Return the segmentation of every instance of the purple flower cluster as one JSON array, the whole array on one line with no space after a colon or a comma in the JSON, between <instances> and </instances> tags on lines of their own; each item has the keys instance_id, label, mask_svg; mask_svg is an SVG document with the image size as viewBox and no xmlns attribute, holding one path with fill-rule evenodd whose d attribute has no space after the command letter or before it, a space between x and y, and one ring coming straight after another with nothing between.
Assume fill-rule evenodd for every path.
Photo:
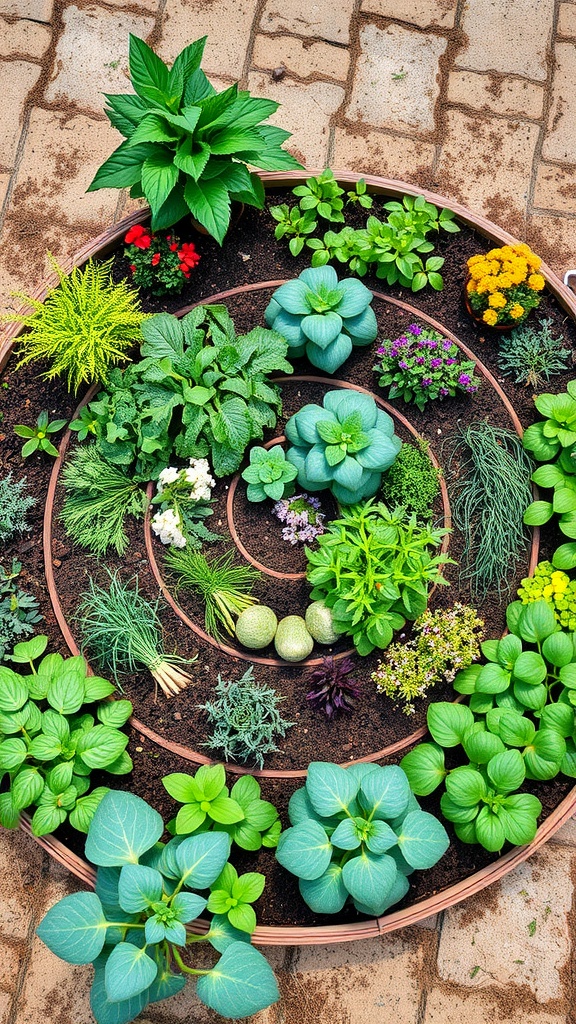
<instances>
[{"instance_id":1,"label":"purple flower cluster","mask_svg":"<svg viewBox=\"0 0 576 1024\"><path fill-rule=\"evenodd\" d=\"M405 402L414 402L421 411L427 402L432 399L454 396L459 392L474 393L480 382L474 373L475 364L468 360L460 360L460 353L457 345L431 328L412 323L402 335L392 341L387 340L377 348L378 362L374 369L381 374L379 381L380 386L389 388L389 398L401 397Z\"/></svg>"},{"instance_id":2,"label":"purple flower cluster","mask_svg":"<svg viewBox=\"0 0 576 1024\"><path fill-rule=\"evenodd\" d=\"M294 546L299 542L310 543L318 536L324 533L324 526L325 514L319 511L321 507L320 500L303 492L290 499L283 499L275 504L272 510L273 514L282 522L287 524L282 531L282 538Z\"/></svg>"}]
</instances>

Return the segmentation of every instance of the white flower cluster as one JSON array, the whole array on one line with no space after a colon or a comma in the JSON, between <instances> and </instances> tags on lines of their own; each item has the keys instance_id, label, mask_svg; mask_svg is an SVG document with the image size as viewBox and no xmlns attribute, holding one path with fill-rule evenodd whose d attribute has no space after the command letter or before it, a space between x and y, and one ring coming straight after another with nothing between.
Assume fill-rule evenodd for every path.
<instances>
[{"instance_id":1,"label":"white flower cluster","mask_svg":"<svg viewBox=\"0 0 576 1024\"><path fill-rule=\"evenodd\" d=\"M179 469L175 467L168 467L160 473L156 490L161 493L171 485L177 483L181 485L192 485L187 498L192 501L211 500L211 491L216 482L210 473L209 462L205 459L189 459L189 469Z\"/></svg>"},{"instance_id":2,"label":"white flower cluster","mask_svg":"<svg viewBox=\"0 0 576 1024\"><path fill-rule=\"evenodd\" d=\"M178 548L182 548L186 546L186 539L180 529L180 517L171 508L163 512L157 512L154 516L151 522L151 527L153 531L160 539L163 544L170 544Z\"/></svg>"}]
</instances>

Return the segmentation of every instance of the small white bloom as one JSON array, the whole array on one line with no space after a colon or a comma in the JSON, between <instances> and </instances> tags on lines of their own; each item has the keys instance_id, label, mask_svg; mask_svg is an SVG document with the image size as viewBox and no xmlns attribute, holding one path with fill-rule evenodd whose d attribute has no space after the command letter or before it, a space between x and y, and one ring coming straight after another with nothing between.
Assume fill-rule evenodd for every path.
<instances>
[{"instance_id":1,"label":"small white bloom","mask_svg":"<svg viewBox=\"0 0 576 1024\"><path fill-rule=\"evenodd\" d=\"M166 467L159 475L157 487L158 493L162 493L162 490L170 484L175 482L178 479L180 471L175 467Z\"/></svg>"}]
</instances>

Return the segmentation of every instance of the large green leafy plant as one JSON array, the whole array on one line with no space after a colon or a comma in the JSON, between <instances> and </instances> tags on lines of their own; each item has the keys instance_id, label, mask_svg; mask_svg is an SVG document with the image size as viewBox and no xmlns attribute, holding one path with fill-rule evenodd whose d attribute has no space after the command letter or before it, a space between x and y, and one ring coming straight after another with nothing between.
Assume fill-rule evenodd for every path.
<instances>
[{"instance_id":1,"label":"large green leafy plant","mask_svg":"<svg viewBox=\"0 0 576 1024\"><path fill-rule=\"evenodd\" d=\"M546 781L561 773L576 778L576 634L560 631L553 610L544 599L525 605L514 601L507 608L508 635L499 640L486 640L481 646L487 664L471 666L457 674L453 687L468 700L468 704L435 703L428 708L428 726L434 743L421 744L403 758L401 763L417 795L429 795L444 781L446 790L441 799L442 814L454 824L456 833L463 842L480 844L493 853L500 850L506 841L521 845L533 840L542 806L535 795L518 791L526 779ZM446 767L444 749L462 747L468 761L453 768Z\"/></svg>"},{"instance_id":2,"label":"large green leafy plant","mask_svg":"<svg viewBox=\"0 0 576 1024\"><path fill-rule=\"evenodd\" d=\"M431 814L422 811L411 791L407 777L400 767L360 763L345 769L332 763L314 762L309 765L306 785L294 793L289 804L289 814L292 827L284 831L279 842L276 856L281 865L299 878L300 894L315 913L338 913L350 898L361 913L378 916L408 893L409 885L407 877L413 870L430 868L444 855L450 843L443 825Z\"/></svg>"},{"instance_id":3,"label":"large green leafy plant","mask_svg":"<svg viewBox=\"0 0 576 1024\"><path fill-rule=\"evenodd\" d=\"M33 806L32 831L36 836L52 832L68 818L75 828L86 833L91 819L107 788L99 787L89 792L91 770L104 769L117 776L132 770L132 760L125 750L129 736L119 730L133 711L128 700L112 701L105 700L116 688L105 679L87 675L87 664L82 656L65 659L58 653L46 655L34 669L34 661L44 653L49 639L45 635L17 645L12 656L13 662L30 665L31 675L22 675L5 666L0 667L0 776L3 780L3 791L0 795L0 823L6 828L17 828L22 810ZM89 712L85 706L96 704Z\"/></svg>"},{"instance_id":4,"label":"large green leafy plant","mask_svg":"<svg viewBox=\"0 0 576 1024\"><path fill-rule=\"evenodd\" d=\"M390 416L378 407L371 396L354 391L342 389L328 392L324 397L323 405L307 404L288 420L285 429L286 436L293 446L288 449L287 458L298 470L298 483L304 490L313 492L330 489L338 501L344 504L352 504L374 495L380 486L382 473L391 466L401 447L401 440L395 435L393 421Z\"/></svg>"},{"instance_id":5,"label":"large green leafy plant","mask_svg":"<svg viewBox=\"0 0 576 1024\"><path fill-rule=\"evenodd\" d=\"M135 94L106 95L108 118L124 137L124 141L97 171L88 191L104 188L130 188L132 197L145 197L152 210L152 231L168 228L190 213L221 245L229 225L231 200L239 200L259 208L264 206L264 190L258 176L246 168L248 164L267 170L300 170L301 165L280 147L291 134L277 127L260 123L277 111L279 103L252 97L235 84L218 94L200 68L206 36L183 48L170 70L143 40L131 34L129 53L130 77Z\"/></svg>"},{"instance_id":6,"label":"large green leafy plant","mask_svg":"<svg viewBox=\"0 0 576 1024\"><path fill-rule=\"evenodd\" d=\"M445 530L418 526L415 517L408 518L401 509L391 511L383 504L370 501L343 510L341 518L330 523L326 532L317 539L317 547L307 550L307 578L313 586L311 600L323 600L332 611L332 624L335 631L351 636L359 655L368 655L376 647L384 649L390 644L394 631L400 629L407 619L414 620L426 610L429 582L446 583L441 574L441 567L450 561L447 556L430 551L441 543Z\"/></svg>"},{"instance_id":7,"label":"large green leafy plant","mask_svg":"<svg viewBox=\"0 0 576 1024\"><path fill-rule=\"evenodd\" d=\"M291 373L293 368L286 360L287 343L278 333L257 327L245 335L236 335L233 322L224 306L199 306L180 320L167 313L155 314L143 324L142 359L122 373L112 372L107 388L89 407L99 450L107 460L130 471L131 479L143 481L156 479L169 462L173 451L185 458L209 458L217 477L236 472L250 440L263 438L263 427L274 427L281 403L278 387L268 382L268 375L276 371Z\"/></svg>"},{"instance_id":8,"label":"large green leafy plant","mask_svg":"<svg viewBox=\"0 0 576 1024\"><path fill-rule=\"evenodd\" d=\"M172 996L183 988L187 977L197 977L196 993L201 1001L221 1015L236 1018L248 1017L279 999L279 992L271 969L262 954L249 944L248 932L236 930L222 912L213 917L208 932L202 935L188 934L185 927L205 909L209 900L192 890L206 890L219 880L221 893L225 885L235 882L225 873L230 847L229 837L223 832L205 833L185 839L175 838L165 845L159 842L165 828L160 815L139 797L129 793L111 791L103 798L90 825L85 854L98 867L95 893L76 893L65 897L49 910L37 930L41 940L60 958L72 964L94 963L95 972L90 1001L96 1024L128 1024L150 1003ZM185 947L204 939L222 954L214 968L194 968L183 962ZM253 896L255 888L244 885L241 894Z\"/></svg>"},{"instance_id":9,"label":"large green leafy plant","mask_svg":"<svg viewBox=\"0 0 576 1024\"><path fill-rule=\"evenodd\" d=\"M339 281L335 271L331 266L305 269L297 278L282 285L274 292L265 312L266 323L287 339L290 357L296 358L305 354L312 365L332 374L350 355L354 346L366 346L376 339L377 331L376 317L371 306L373 295L361 282L350 278Z\"/></svg>"},{"instance_id":10,"label":"large green leafy plant","mask_svg":"<svg viewBox=\"0 0 576 1024\"><path fill-rule=\"evenodd\" d=\"M546 393L534 398L537 411L545 418L527 428L523 436L523 444L536 460L545 464L536 469L531 478L539 487L552 490L552 500L537 500L531 503L524 514L524 522L529 525L541 525L558 515L558 529L570 540L557 548L552 557L552 563L555 568L567 570L576 567L576 380L567 384L567 392L555 395Z\"/></svg>"}]
</instances>

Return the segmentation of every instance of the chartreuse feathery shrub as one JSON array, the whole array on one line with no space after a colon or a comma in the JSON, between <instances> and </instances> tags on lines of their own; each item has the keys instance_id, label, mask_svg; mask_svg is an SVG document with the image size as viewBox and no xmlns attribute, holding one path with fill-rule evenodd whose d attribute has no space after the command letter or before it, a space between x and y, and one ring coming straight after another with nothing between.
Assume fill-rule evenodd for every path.
<instances>
[{"instance_id":1,"label":"chartreuse feathery shrub","mask_svg":"<svg viewBox=\"0 0 576 1024\"><path fill-rule=\"evenodd\" d=\"M304 490L313 492L330 489L338 501L344 504L352 504L373 496L380 486L382 473L392 465L401 447L401 440L395 435L393 421L389 415L378 407L371 396L351 390L340 389L326 393L322 405L307 404L288 420L285 429L286 436L293 446L288 449L287 458L298 470L298 483Z\"/></svg>"},{"instance_id":2,"label":"chartreuse feathery shrub","mask_svg":"<svg viewBox=\"0 0 576 1024\"><path fill-rule=\"evenodd\" d=\"M95 892L74 893L65 897L49 910L36 931L43 942L60 958L72 964L94 963L94 978L89 999L96 1024L129 1024L147 1005L180 992L188 977L195 976L198 999L220 1015L236 1019L250 1016L277 1001L280 996L274 975L264 956L251 945L248 931L235 928L225 910L227 890L242 908L236 923L253 924L249 904L261 891L260 876L253 872L238 879L228 864L231 837L223 831L206 832L186 838L176 837L163 845L164 824L160 814L139 797L127 792L109 791L101 801L90 824L85 855L97 868ZM186 948L199 941L207 941L222 955L214 968L189 966L182 958ZM187 934L185 926L202 913L210 901L196 892L212 888L212 905L219 907L205 935Z\"/></svg>"},{"instance_id":3,"label":"chartreuse feathery shrub","mask_svg":"<svg viewBox=\"0 0 576 1024\"><path fill-rule=\"evenodd\" d=\"M295 280L286 282L275 291L265 312L267 325L285 337L289 346L289 357L296 358L305 354L312 365L332 374L350 355L354 346L367 346L377 337L377 321L371 305L373 296L369 289L356 279L349 278L339 281L335 270L329 266L305 269Z\"/></svg>"},{"instance_id":4,"label":"chartreuse feathery shrub","mask_svg":"<svg viewBox=\"0 0 576 1024\"><path fill-rule=\"evenodd\" d=\"M281 834L276 855L281 865L300 879L299 886L302 897L315 913L338 914L350 898L358 912L378 916L405 896L409 889L408 876L413 870L430 868L443 856L449 845L448 836L443 826L432 814L422 811L412 792L407 776L400 767L358 763L345 768L330 763L314 762L309 765L305 786L294 793L289 802L289 815L292 826Z\"/></svg>"}]
</instances>

